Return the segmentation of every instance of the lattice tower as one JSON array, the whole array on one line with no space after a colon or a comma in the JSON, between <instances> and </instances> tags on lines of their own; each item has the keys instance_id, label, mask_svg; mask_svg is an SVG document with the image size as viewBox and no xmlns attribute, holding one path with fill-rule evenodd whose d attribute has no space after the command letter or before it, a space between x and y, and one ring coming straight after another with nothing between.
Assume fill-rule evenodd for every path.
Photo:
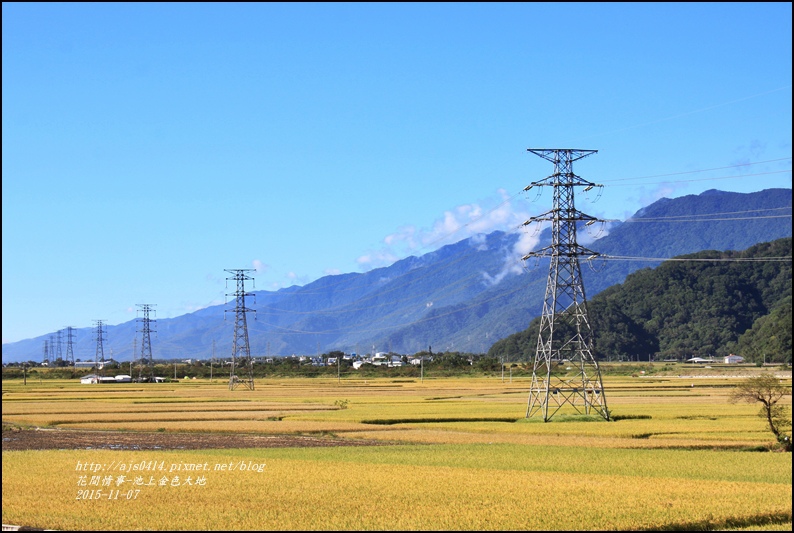
<instances>
[{"instance_id":1,"label":"lattice tower","mask_svg":"<svg viewBox=\"0 0 794 533\"><path fill-rule=\"evenodd\" d=\"M528 151L554 163L554 174L544 179L530 184L525 190L538 186L550 186L553 190L553 210L527 220L524 225L534 222L552 222L552 244L547 247L523 256L524 261L533 257L549 257L550 265L536 349L533 359L533 375L528 399L526 417L541 415L546 422L565 406L570 406L575 413L582 414L596 413L606 420L610 419L599 366L591 351L592 333L588 317L586 299L579 260L583 256L593 259L599 255L577 243L577 224L594 224L598 219L575 209L574 189L583 186L585 191L602 186L582 179L573 173L573 162L598 152L594 150L564 149L528 149Z\"/></svg>"},{"instance_id":2,"label":"lattice tower","mask_svg":"<svg viewBox=\"0 0 794 533\"><path fill-rule=\"evenodd\" d=\"M56 361L64 359L62 357L62 330L58 330L56 333L56 351L55 355Z\"/></svg>"},{"instance_id":3,"label":"lattice tower","mask_svg":"<svg viewBox=\"0 0 794 533\"><path fill-rule=\"evenodd\" d=\"M226 280L233 280L236 284L236 291L226 296L235 296L235 314L234 335L232 353L232 362L230 374L229 389L233 390L239 386L243 386L254 391L253 364L250 349L246 313L256 311L245 306L245 296L256 296L252 293L245 292L245 281L254 279L246 274L254 269L225 269L234 275ZM224 314L231 311L229 308Z\"/></svg>"},{"instance_id":4,"label":"lattice tower","mask_svg":"<svg viewBox=\"0 0 794 533\"><path fill-rule=\"evenodd\" d=\"M66 326L66 338L67 346L66 355L66 359L72 367L74 365L73 339L74 337L73 332L73 328L70 326Z\"/></svg>"},{"instance_id":5,"label":"lattice tower","mask_svg":"<svg viewBox=\"0 0 794 533\"><path fill-rule=\"evenodd\" d=\"M146 379L154 380L154 370L151 337L152 325L156 320L150 318L150 312L155 312L154 308L155 304L135 304L139 307L138 312L142 312L143 316L136 319L141 326L138 331L142 334L141 348L139 364L139 381Z\"/></svg>"},{"instance_id":6,"label":"lattice tower","mask_svg":"<svg viewBox=\"0 0 794 533\"><path fill-rule=\"evenodd\" d=\"M95 334L94 334L96 343L95 362L96 370L99 375L103 375L104 369L104 350L103 343L106 339L104 335L105 333L104 326L106 320L98 319L93 321L96 325Z\"/></svg>"}]
</instances>

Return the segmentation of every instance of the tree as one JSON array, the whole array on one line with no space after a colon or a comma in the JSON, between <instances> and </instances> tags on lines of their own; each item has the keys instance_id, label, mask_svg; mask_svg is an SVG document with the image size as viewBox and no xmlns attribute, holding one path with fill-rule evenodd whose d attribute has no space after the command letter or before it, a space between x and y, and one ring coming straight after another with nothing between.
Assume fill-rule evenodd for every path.
<instances>
[{"instance_id":1,"label":"tree","mask_svg":"<svg viewBox=\"0 0 794 533\"><path fill-rule=\"evenodd\" d=\"M762 403L762 408L759 415L766 420L773 434L786 451L791 452L791 436L784 434L785 429L791 426L786 411L786 406L778 404L781 398L791 392L779 382L780 381L769 373L745 379L733 392L730 397L733 402Z\"/></svg>"}]
</instances>

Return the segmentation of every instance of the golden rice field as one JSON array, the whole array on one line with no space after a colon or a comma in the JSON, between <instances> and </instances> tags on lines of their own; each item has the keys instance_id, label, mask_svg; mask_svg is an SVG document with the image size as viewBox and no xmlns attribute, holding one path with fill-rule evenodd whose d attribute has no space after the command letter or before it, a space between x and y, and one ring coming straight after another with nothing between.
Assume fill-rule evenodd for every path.
<instances>
[{"instance_id":1,"label":"golden rice field","mask_svg":"<svg viewBox=\"0 0 794 533\"><path fill-rule=\"evenodd\" d=\"M774 440L754 405L729 403L728 398L737 378L708 379L605 377L607 404L617 421L595 421L563 411L548 422L525 418L528 381L513 378L512 383L493 378L336 380L306 379L257 380L256 390L229 390L225 383L193 380L167 384L82 385L64 381L29 383L3 381L3 422L56 428L153 432L245 433L268 435L305 435L381 441L383 446L145 451L95 449L3 451L3 523L64 530L331 530L480 530L744 530L792 530L792 454L756 451Z\"/></svg>"}]
</instances>

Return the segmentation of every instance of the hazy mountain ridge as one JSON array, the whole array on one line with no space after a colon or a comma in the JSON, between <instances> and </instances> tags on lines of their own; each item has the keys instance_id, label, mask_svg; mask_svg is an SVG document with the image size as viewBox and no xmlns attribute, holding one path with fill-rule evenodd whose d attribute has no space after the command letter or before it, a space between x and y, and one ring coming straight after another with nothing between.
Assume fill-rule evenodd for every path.
<instances>
[{"instance_id":1,"label":"hazy mountain ridge","mask_svg":"<svg viewBox=\"0 0 794 533\"><path fill-rule=\"evenodd\" d=\"M434 352L448 349L484 352L498 339L522 330L540 313L548 272L548 261L514 272L506 269L506 259L514 268L520 258L511 259L519 235L496 232L459 241L418 257L412 256L373 271L326 276L304 286L271 291L254 291L257 297L245 300L247 306L258 311L247 316L250 341L253 356L311 354L335 349L364 352L392 350L409 354L433 346ZM748 220L722 220L706 223L626 222L615 225L608 234L587 247L604 254L638 257L669 257L706 250L743 250L757 243L791 236L791 217ZM230 356L234 321L233 300L225 305L214 306L174 318L157 320L151 344L155 358L211 358L215 341L215 357ZM771 189L748 194L711 191L675 199L662 199L638 211L634 218L645 219L686 215L745 211L791 206L791 189ZM632 271L657 264L641 261L609 261L594 272L585 264L581 265L588 298L624 279ZM138 323L134 320L107 328L104 358L130 360ZM3 345L3 361L42 360L44 341L49 335ZM92 327L75 329L75 358L94 360L96 349ZM548 234L543 235L538 248L548 243Z\"/></svg>"}]
</instances>

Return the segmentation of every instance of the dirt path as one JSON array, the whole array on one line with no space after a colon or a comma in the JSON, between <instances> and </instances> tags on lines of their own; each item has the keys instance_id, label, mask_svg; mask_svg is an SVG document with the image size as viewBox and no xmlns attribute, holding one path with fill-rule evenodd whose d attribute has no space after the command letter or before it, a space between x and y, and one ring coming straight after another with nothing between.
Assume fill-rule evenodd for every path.
<instances>
[{"instance_id":1,"label":"dirt path","mask_svg":"<svg viewBox=\"0 0 794 533\"><path fill-rule=\"evenodd\" d=\"M174 433L158 432L152 433L50 429L25 429L3 426L2 451L61 449L159 450L169 450L182 449L187 450L210 449L248 448L303 447L366 446L389 444L381 441L352 440L321 436L269 436L238 434L194 433Z\"/></svg>"}]
</instances>

